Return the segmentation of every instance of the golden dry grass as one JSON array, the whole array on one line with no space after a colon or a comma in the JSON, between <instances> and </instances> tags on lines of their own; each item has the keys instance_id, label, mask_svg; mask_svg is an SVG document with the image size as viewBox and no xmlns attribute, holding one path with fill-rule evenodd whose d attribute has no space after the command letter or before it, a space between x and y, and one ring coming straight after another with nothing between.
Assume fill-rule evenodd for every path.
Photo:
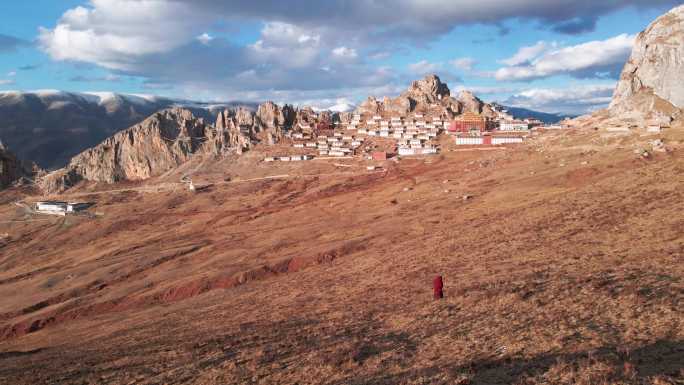
<instances>
[{"instance_id":1,"label":"golden dry grass","mask_svg":"<svg viewBox=\"0 0 684 385\"><path fill-rule=\"evenodd\" d=\"M0 249L0 329L5 331L0 347L0 382L16 384L54 383L339 384L672 384L684 382L684 235L684 198L681 149L654 155L649 161L634 157L635 138L604 139L597 133L574 131L545 134L525 146L493 151L452 152L445 139L442 156L386 163L387 173L365 174L364 161L351 161L356 173L324 163L262 165L256 162L259 153L207 166L197 178L205 181L287 174L300 178L217 185L197 195L184 192L92 194L103 216L0 225L0 233L10 233L11 241ZM432 301L431 282L436 273L445 277L445 300ZM14 205L4 204L0 209L3 220L23 217ZM170 172L168 182L179 178Z\"/></svg>"}]
</instances>

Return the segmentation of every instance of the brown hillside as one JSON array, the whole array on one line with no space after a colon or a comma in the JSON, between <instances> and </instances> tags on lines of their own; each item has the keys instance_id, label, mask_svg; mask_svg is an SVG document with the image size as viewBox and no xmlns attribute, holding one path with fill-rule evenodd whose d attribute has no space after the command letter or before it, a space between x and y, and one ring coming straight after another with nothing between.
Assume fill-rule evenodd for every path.
<instances>
[{"instance_id":1,"label":"brown hillside","mask_svg":"<svg viewBox=\"0 0 684 385\"><path fill-rule=\"evenodd\" d=\"M47 217L33 214L4 198L0 213L0 383L15 384L295 384L672 384L684 381L684 211L682 129L675 127L661 135L644 136L577 130L541 134L522 146L482 151L457 149L444 137L440 156L384 162L384 171L367 172L368 161L348 160L269 164L260 162L266 151L284 151L284 147L260 148L216 163L198 158L158 178L109 186L82 185L61 198L96 201L90 216ZM432 300L432 280L438 273L445 278L445 299ZM193 194L177 181L194 170L193 182L208 188ZM664 138L666 152L650 151L648 140ZM649 157L635 155L634 148L649 149ZM26 204L42 198L27 195Z\"/></svg>"}]
</instances>

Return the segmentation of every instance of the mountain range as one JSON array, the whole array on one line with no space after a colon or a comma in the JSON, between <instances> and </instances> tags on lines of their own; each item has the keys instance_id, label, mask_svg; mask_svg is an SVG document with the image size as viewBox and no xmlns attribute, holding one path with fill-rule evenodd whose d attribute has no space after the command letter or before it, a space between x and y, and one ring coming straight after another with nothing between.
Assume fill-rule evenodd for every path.
<instances>
[{"instance_id":1,"label":"mountain range","mask_svg":"<svg viewBox=\"0 0 684 385\"><path fill-rule=\"evenodd\" d=\"M242 106L255 111L258 103L233 101L229 102L199 102L146 95L119 94L110 92L92 93L80 93L51 90L25 92L8 91L0 92L0 139L18 158L36 163L39 167L49 170L65 166L73 156L96 145L116 133L139 123L156 112L171 107L182 107L192 111L195 116L214 121L221 110ZM560 116L521 109L509 108L513 115L520 118L536 117L547 123L552 123L561 120ZM356 110L358 106L348 103L340 103L330 107L316 110L337 113L344 113Z\"/></svg>"},{"instance_id":2,"label":"mountain range","mask_svg":"<svg viewBox=\"0 0 684 385\"><path fill-rule=\"evenodd\" d=\"M11 91L0 92L0 139L19 158L32 161L43 169L52 169L64 166L70 158L84 150L93 146L116 133L140 122L157 111L171 107L180 106L190 109L199 117L215 117L219 110L240 105L256 109L256 104L231 102L223 103L202 103L144 95L126 95L107 92L101 93L78 93L50 90L42 91L20 92Z\"/></svg>"}]
</instances>

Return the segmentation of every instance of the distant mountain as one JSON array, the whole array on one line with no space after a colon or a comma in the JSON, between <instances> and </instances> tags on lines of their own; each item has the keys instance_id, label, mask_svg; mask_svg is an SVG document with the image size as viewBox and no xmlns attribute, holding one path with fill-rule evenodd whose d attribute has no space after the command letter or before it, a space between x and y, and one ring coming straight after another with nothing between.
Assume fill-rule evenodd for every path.
<instances>
[{"instance_id":1,"label":"distant mountain","mask_svg":"<svg viewBox=\"0 0 684 385\"><path fill-rule=\"evenodd\" d=\"M22 178L32 178L35 171L33 165L22 161L6 148L0 140L0 189L2 189L9 186Z\"/></svg>"},{"instance_id":2,"label":"distant mountain","mask_svg":"<svg viewBox=\"0 0 684 385\"><path fill-rule=\"evenodd\" d=\"M531 110L523 108L505 106L495 103L491 104L496 105L506 110L517 119L521 119L532 118L538 119L547 124L557 123L566 118L574 118L578 115L573 115L553 113L548 113Z\"/></svg>"},{"instance_id":3,"label":"distant mountain","mask_svg":"<svg viewBox=\"0 0 684 385\"><path fill-rule=\"evenodd\" d=\"M0 91L0 138L15 153L18 158L32 161L46 169L54 169L66 165L71 157L99 143L116 133L140 122L155 112L170 107L184 107L191 110L196 116L214 120L219 112L228 107L243 105L256 110L256 104L235 102L221 103L202 103L143 95L129 95L110 93L77 93L49 90L29 92Z\"/></svg>"}]
</instances>

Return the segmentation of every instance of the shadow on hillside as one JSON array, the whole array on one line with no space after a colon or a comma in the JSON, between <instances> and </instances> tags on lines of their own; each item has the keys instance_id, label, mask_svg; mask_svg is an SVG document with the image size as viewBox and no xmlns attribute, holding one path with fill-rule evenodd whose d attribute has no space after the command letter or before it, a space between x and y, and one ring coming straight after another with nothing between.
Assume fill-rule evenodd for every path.
<instances>
[{"instance_id":1,"label":"shadow on hillside","mask_svg":"<svg viewBox=\"0 0 684 385\"><path fill-rule=\"evenodd\" d=\"M592 375L590 366L594 363L600 363L607 370L602 370L603 379L609 382L622 380L637 383L646 378L656 376L668 376L679 379L684 378L684 341L661 340L626 353L617 347L606 347L592 351L588 351L571 354L555 354L543 355L530 359L507 358L475 362L467 366L446 366L442 365L416 370L408 369L397 374L376 373L376 375L343 382L349 384L391 384L416 383L428 379L432 383L452 384L457 383L475 385L487 385L519 383L524 384L526 378L541 376L557 365L565 365L568 372L573 371L581 376L582 369L586 369L586 375ZM453 382L460 377L462 382Z\"/></svg>"}]
</instances>

